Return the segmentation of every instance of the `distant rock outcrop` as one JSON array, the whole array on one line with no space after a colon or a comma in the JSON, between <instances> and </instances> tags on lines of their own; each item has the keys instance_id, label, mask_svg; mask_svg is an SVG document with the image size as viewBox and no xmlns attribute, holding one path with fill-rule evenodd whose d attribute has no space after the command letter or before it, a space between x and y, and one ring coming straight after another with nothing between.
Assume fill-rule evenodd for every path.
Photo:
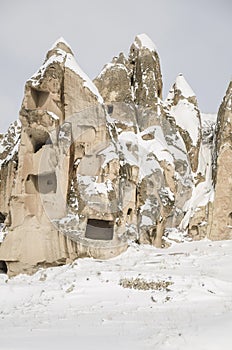
<instances>
[{"instance_id":1,"label":"distant rock outcrop","mask_svg":"<svg viewBox=\"0 0 232 350\"><path fill-rule=\"evenodd\" d=\"M213 168L213 183L215 191L214 200L212 206L212 211L210 216L208 233L209 239L232 239L232 165L232 80L229 85L222 103L219 109L216 125L214 151L213 155L214 159Z\"/></svg>"},{"instance_id":2,"label":"distant rock outcrop","mask_svg":"<svg viewBox=\"0 0 232 350\"><path fill-rule=\"evenodd\" d=\"M215 133L214 124L205 120L198 109L196 97L182 75L178 76L165 102L162 101L162 79L159 58L154 44L144 33L136 37L127 57L122 53L105 66L93 83L78 65L69 46L61 37L48 52L44 63L36 73L26 82L25 93L18 121L11 126L7 134L0 136L0 190L0 220L4 230L3 241L0 246L0 259L7 267L9 276L22 272L32 273L40 267L64 264L80 257L108 258L119 254L127 248L129 242L146 243L159 247L169 245L173 229L183 232L196 240L207 236L212 239L231 238L232 222L231 194L232 188L230 181L231 163L231 84L220 108Z\"/></svg>"}]
</instances>

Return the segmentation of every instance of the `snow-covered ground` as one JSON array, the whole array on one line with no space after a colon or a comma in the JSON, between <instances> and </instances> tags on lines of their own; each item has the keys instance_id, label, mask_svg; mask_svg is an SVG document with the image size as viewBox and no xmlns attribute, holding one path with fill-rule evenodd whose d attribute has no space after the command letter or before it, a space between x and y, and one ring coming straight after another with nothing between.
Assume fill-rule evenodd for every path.
<instances>
[{"instance_id":1,"label":"snow-covered ground","mask_svg":"<svg viewBox=\"0 0 232 350\"><path fill-rule=\"evenodd\" d=\"M198 242L174 244L170 249L158 249L148 246L131 246L122 256L106 261L87 259L80 259L70 265L38 271L34 276L20 275L11 279L1 273L0 278L0 350L31 349L86 349L113 349L128 350L132 349L203 350L231 350L232 343L232 241L211 242L206 240ZM172 283L162 290L140 290L123 288L120 284L120 279L138 278L150 282L164 281Z\"/></svg>"}]
</instances>

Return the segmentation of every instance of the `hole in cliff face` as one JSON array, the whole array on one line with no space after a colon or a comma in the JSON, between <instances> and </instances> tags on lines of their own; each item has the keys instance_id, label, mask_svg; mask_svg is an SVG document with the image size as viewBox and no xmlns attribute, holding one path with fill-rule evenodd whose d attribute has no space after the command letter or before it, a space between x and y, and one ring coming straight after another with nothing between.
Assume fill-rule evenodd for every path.
<instances>
[{"instance_id":1,"label":"hole in cliff face","mask_svg":"<svg viewBox=\"0 0 232 350\"><path fill-rule=\"evenodd\" d=\"M134 86L134 78L135 77L131 76L131 86ZM133 63L133 62L132 61L132 63Z\"/></svg>"},{"instance_id":2,"label":"hole in cliff face","mask_svg":"<svg viewBox=\"0 0 232 350\"><path fill-rule=\"evenodd\" d=\"M34 153L35 153L40 150L43 146L48 144L52 144L52 142L49 133L44 130L32 129L30 129L28 133L29 138L31 143L32 144Z\"/></svg>"},{"instance_id":3,"label":"hole in cliff face","mask_svg":"<svg viewBox=\"0 0 232 350\"><path fill-rule=\"evenodd\" d=\"M228 216L228 226L231 226L232 228L232 211Z\"/></svg>"},{"instance_id":4,"label":"hole in cliff face","mask_svg":"<svg viewBox=\"0 0 232 350\"><path fill-rule=\"evenodd\" d=\"M175 169L179 174L184 175L186 172L188 168L186 161L181 160L177 160L173 163L175 164Z\"/></svg>"},{"instance_id":5,"label":"hole in cliff face","mask_svg":"<svg viewBox=\"0 0 232 350\"><path fill-rule=\"evenodd\" d=\"M37 90L33 88L31 88L31 96L34 103L34 107L37 108L42 108L46 103L49 96L49 92ZM30 109L30 106L29 107Z\"/></svg>"},{"instance_id":6,"label":"hole in cliff face","mask_svg":"<svg viewBox=\"0 0 232 350\"><path fill-rule=\"evenodd\" d=\"M0 223L4 223L6 218L6 215L4 213L0 212Z\"/></svg>"},{"instance_id":7,"label":"hole in cliff face","mask_svg":"<svg viewBox=\"0 0 232 350\"><path fill-rule=\"evenodd\" d=\"M190 232L193 237L195 237L199 235L199 229L197 225L193 225L190 229Z\"/></svg>"},{"instance_id":8,"label":"hole in cliff face","mask_svg":"<svg viewBox=\"0 0 232 350\"><path fill-rule=\"evenodd\" d=\"M26 181L25 185L25 189L26 193L31 194L40 193L45 194L52 193L56 193L57 187L57 180L55 172L51 172L51 173L37 175L29 174Z\"/></svg>"},{"instance_id":9,"label":"hole in cliff face","mask_svg":"<svg viewBox=\"0 0 232 350\"><path fill-rule=\"evenodd\" d=\"M108 105L107 108L109 116L110 115L113 113L113 105Z\"/></svg>"},{"instance_id":10,"label":"hole in cliff face","mask_svg":"<svg viewBox=\"0 0 232 350\"><path fill-rule=\"evenodd\" d=\"M157 235L157 227L156 227L152 229L151 235L153 239L156 239Z\"/></svg>"},{"instance_id":11,"label":"hole in cliff face","mask_svg":"<svg viewBox=\"0 0 232 350\"><path fill-rule=\"evenodd\" d=\"M7 270L7 265L5 261L0 261L0 273L7 274L8 268Z\"/></svg>"},{"instance_id":12,"label":"hole in cliff face","mask_svg":"<svg viewBox=\"0 0 232 350\"><path fill-rule=\"evenodd\" d=\"M93 219L89 219L87 223L86 231L85 236L87 238L95 240L111 240L113 239L114 229L114 222L112 221L101 220Z\"/></svg>"}]
</instances>

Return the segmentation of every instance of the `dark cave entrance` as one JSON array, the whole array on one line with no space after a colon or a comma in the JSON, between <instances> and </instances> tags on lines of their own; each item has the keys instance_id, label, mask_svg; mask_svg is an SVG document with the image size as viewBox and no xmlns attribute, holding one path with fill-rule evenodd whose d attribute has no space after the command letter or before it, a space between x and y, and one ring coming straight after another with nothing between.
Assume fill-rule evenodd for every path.
<instances>
[{"instance_id":1,"label":"dark cave entrance","mask_svg":"<svg viewBox=\"0 0 232 350\"><path fill-rule=\"evenodd\" d=\"M228 224L227 222L228 226L231 226L232 228L232 211L230 214L229 212L228 219Z\"/></svg>"},{"instance_id":2,"label":"dark cave entrance","mask_svg":"<svg viewBox=\"0 0 232 350\"><path fill-rule=\"evenodd\" d=\"M45 104L47 101L49 96L49 92L45 91L37 90L33 88L31 88L31 94L33 101L35 105L35 108L42 108Z\"/></svg>"},{"instance_id":3,"label":"dark cave entrance","mask_svg":"<svg viewBox=\"0 0 232 350\"><path fill-rule=\"evenodd\" d=\"M0 213L0 224L5 222L6 216L6 215L1 212Z\"/></svg>"},{"instance_id":4,"label":"dark cave entrance","mask_svg":"<svg viewBox=\"0 0 232 350\"><path fill-rule=\"evenodd\" d=\"M8 270L7 265L5 261L0 261L0 273L4 274L8 274L7 273Z\"/></svg>"},{"instance_id":5,"label":"dark cave entrance","mask_svg":"<svg viewBox=\"0 0 232 350\"><path fill-rule=\"evenodd\" d=\"M114 222L112 221L101 220L93 219L89 219L87 223L86 231L85 236L87 238L95 240L111 240L113 239L114 229Z\"/></svg>"},{"instance_id":6,"label":"dark cave entrance","mask_svg":"<svg viewBox=\"0 0 232 350\"><path fill-rule=\"evenodd\" d=\"M29 138L33 148L33 152L35 153L41 149L44 145L48 145L53 143L52 142L50 136L48 132L43 130L31 129L28 133Z\"/></svg>"}]
</instances>

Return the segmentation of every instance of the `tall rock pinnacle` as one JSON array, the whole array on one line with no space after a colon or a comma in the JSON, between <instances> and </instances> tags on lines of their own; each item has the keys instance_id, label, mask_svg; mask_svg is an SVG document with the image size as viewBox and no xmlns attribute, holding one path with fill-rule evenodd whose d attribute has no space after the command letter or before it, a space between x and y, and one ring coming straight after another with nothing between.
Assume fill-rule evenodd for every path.
<instances>
[{"instance_id":1,"label":"tall rock pinnacle","mask_svg":"<svg viewBox=\"0 0 232 350\"><path fill-rule=\"evenodd\" d=\"M201 140L201 125L200 112L198 108L197 101L196 97L193 91L186 81L182 74L178 75L174 84L168 95L166 100L166 104L167 110L171 117L175 122L185 142L188 153L190 158L192 169L196 173L198 162L198 158L199 148Z\"/></svg>"},{"instance_id":2,"label":"tall rock pinnacle","mask_svg":"<svg viewBox=\"0 0 232 350\"><path fill-rule=\"evenodd\" d=\"M102 95L105 101L118 102L133 102L138 105L145 107L152 107L157 105L157 98L162 98L162 79L159 58L154 44L146 34L139 34L135 39L130 49L129 57L127 58L121 53L118 58L114 58L112 62L104 67L103 71L99 75L94 81Z\"/></svg>"},{"instance_id":3,"label":"tall rock pinnacle","mask_svg":"<svg viewBox=\"0 0 232 350\"><path fill-rule=\"evenodd\" d=\"M141 34L136 36L135 40L130 49L129 60L132 67L132 88L133 90L135 103L144 106L153 106L156 97L162 98L162 79L159 58L154 44L149 37L145 34Z\"/></svg>"},{"instance_id":4,"label":"tall rock pinnacle","mask_svg":"<svg viewBox=\"0 0 232 350\"><path fill-rule=\"evenodd\" d=\"M214 161L214 165L213 169L214 175L213 181L214 179L215 194L212 211L211 220L211 224L209 230L209 238L214 239L232 239L232 182L231 178L232 160L232 81L231 81L224 97L218 113L215 138Z\"/></svg>"}]
</instances>

